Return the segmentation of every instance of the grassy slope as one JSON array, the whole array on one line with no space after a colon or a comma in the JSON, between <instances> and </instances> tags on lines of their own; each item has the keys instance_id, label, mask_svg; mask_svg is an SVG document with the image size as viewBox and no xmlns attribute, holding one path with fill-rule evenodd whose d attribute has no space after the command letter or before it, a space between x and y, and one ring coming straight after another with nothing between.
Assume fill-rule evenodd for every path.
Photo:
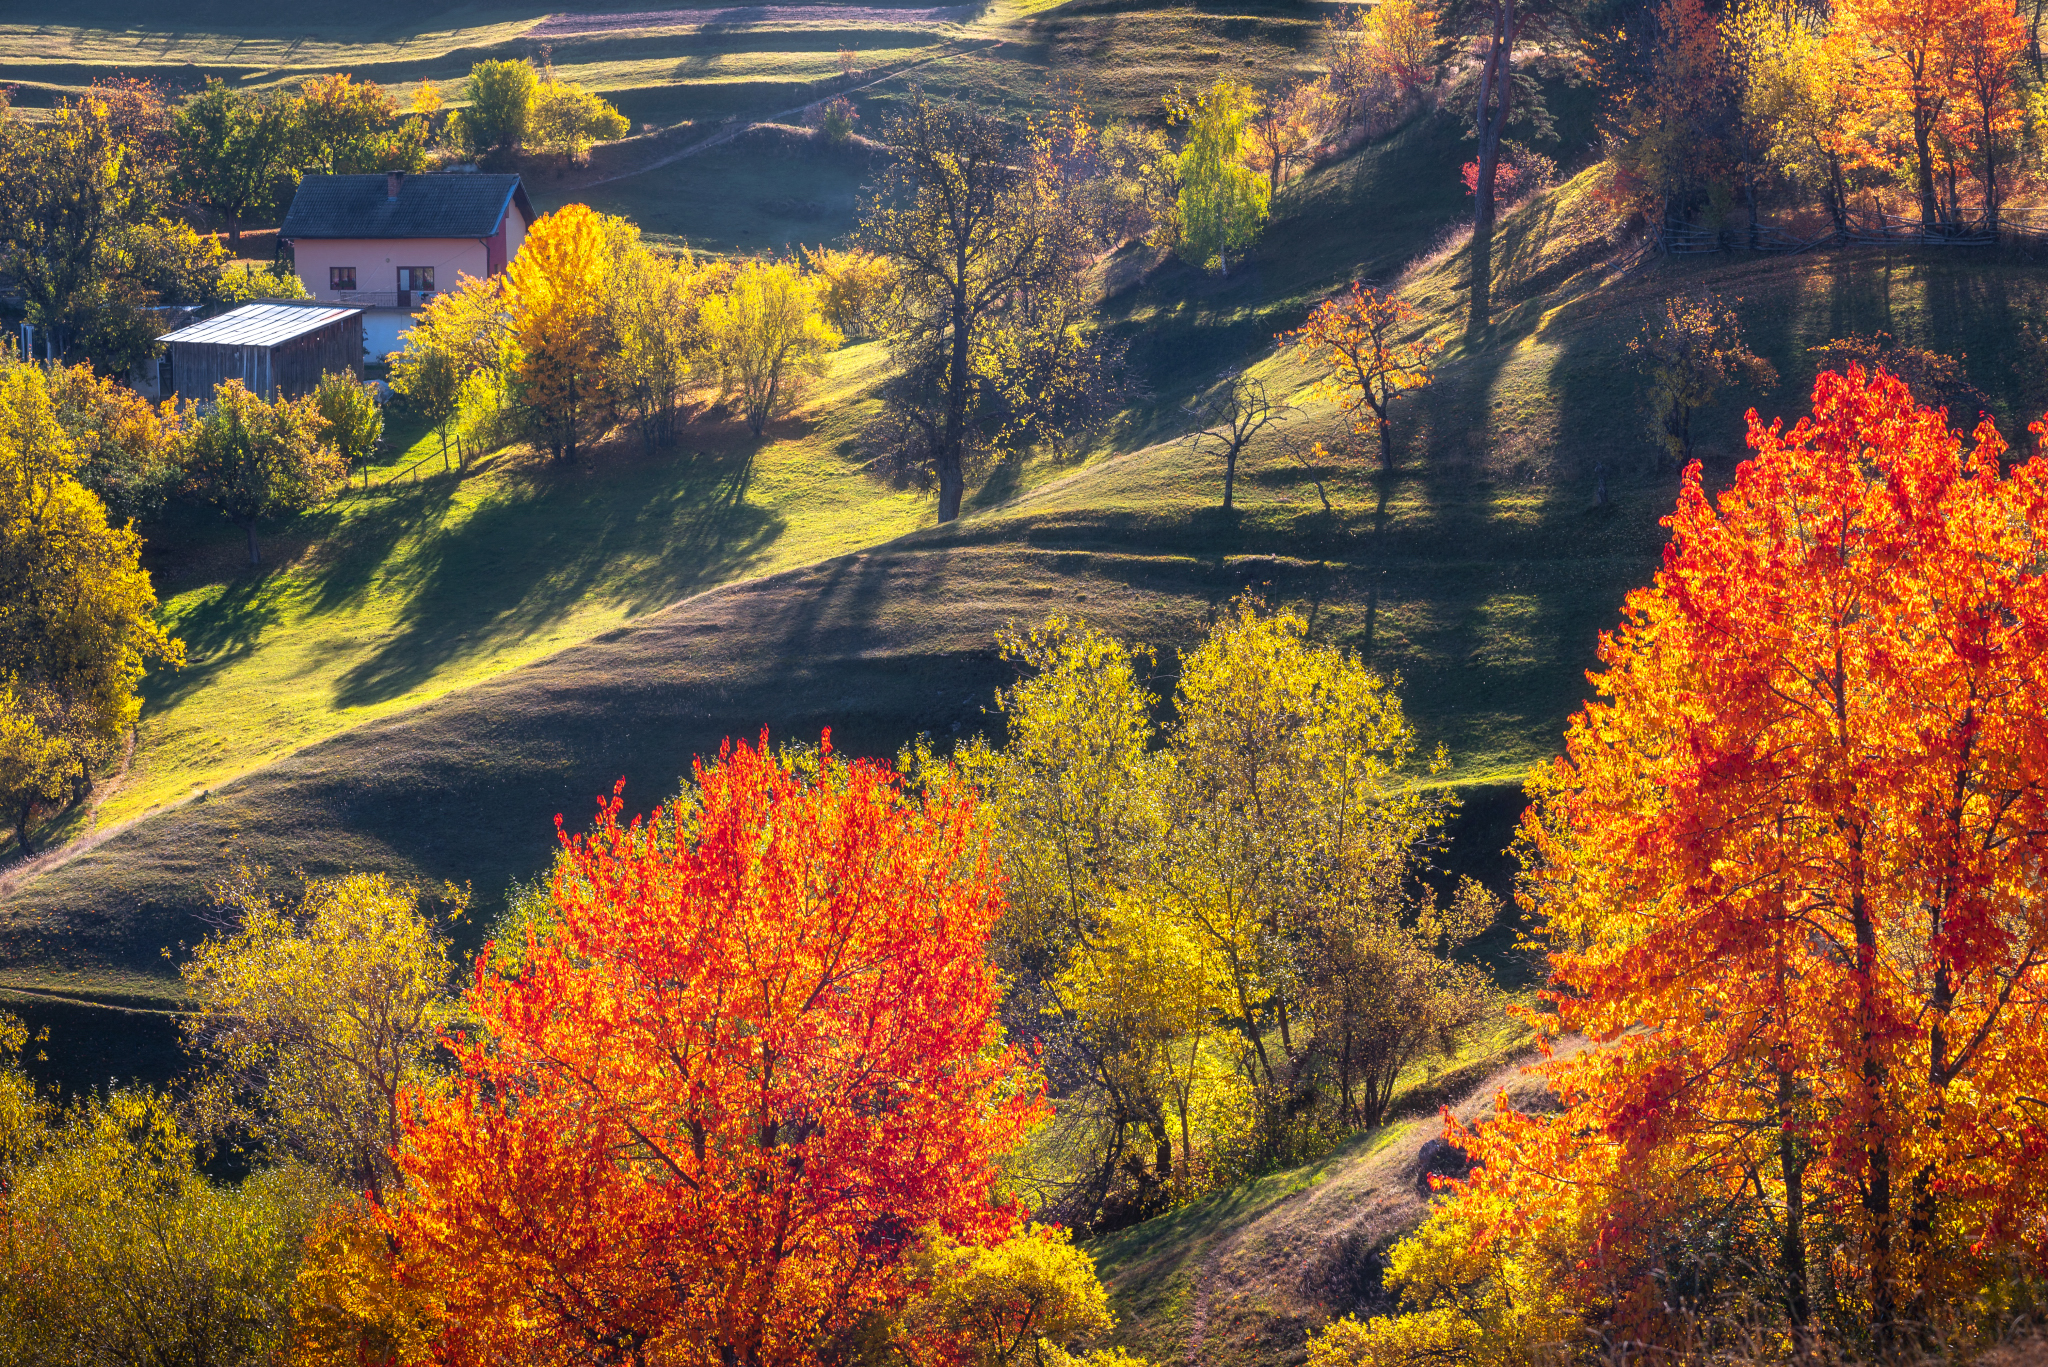
<instances>
[{"instance_id":1,"label":"grassy slope","mask_svg":"<svg viewBox=\"0 0 2048 1367\"><path fill-rule=\"evenodd\" d=\"M248 572L239 531L198 519L153 534L151 564L170 628L188 644L187 668L151 676L131 779L98 813L108 823L212 786L311 741L535 659L719 582L819 559L931 520L927 500L880 486L859 472L853 425L880 349L870 346L842 352L806 410L757 440L736 423L698 422L677 450L648 455L629 437L565 470L502 455L462 479L437 475L441 461L430 459L427 481L368 498L352 494L265 540L272 569ZM439 450L430 436L372 477L380 479Z\"/></svg>"},{"instance_id":2,"label":"grassy slope","mask_svg":"<svg viewBox=\"0 0 2048 1367\"><path fill-rule=\"evenodd\" d=\"M1504 1089L1524 1108L1547 1104L1540 1081L1524 1072L1526 1037L1506 1029L1476 1042L1442 1076L1413 1079L1397 1097L1395 1118L1377 1130L1360 1133L1318 1162L1258 1179L1092 1243L1093 1253L1119 1319L1118 1342L1155 1363L1201 1367L1267 1367L1304 1361L1306 1335L1335 1316L1388 1311L1379 1275L1386 1246L1420 1220L1428 1201L1421 1149L1441 1132L1431 1112L1445 1104L1467 1122L1490 1109L1496 1092Z\"/></svg>"},{"instance_id":3,"label":"grassy slope","mask_svg":"<svg viewBox=\"0 0 2048 1367\"><path fill-rule=\"evenodd\" d=\"M1399 673L1425 735L1451 745L1457 780L1479 801L1466 861L1483 867L1498 849L1519 773L1553 747L1600 628L1654 565L1673 479L1650 468L1623 344L1656 297L1697 274L1743 295L1756 337L1788 375L1775 411L1797 411L1809 372L1801 346L1870 326L1971 355L1974 377L2011 413L2041 406L2039 371L1997 353L2017 314L2042 306L2040 275L2024 262L1859 255L1572 274L1599 209L1575 186L1521 212L1502 234L1504 321L1486 346L1453 346L1438 388L1406 404L1403 471L1384 481L1352 455L1310 472L1286 448L1336 431L1326 405L1249 455L1234 523L1214 510L1216 471L1171 440L1181 396L1248 358L1287 389L1311 378L1266 341L1350 275L1390 276L1460 212L1454 131L1426 120L1286 189L1266 244L1220 281L1166 263L1109 306L1155 398L1131 413L1109 457L1065 476L998 468L961 524L630 620L628 615L726 575L787 564L916 525L922 506L868 484L848 466L851 389L823 407L804 445L762 451L744 504L721 503L738 450L694 430L686 443L711 458L622 459L549 491L516 471L340 514L348 546L260 579L228 574L228 541L167 577L182 628L206 646L207 685L163 684L148 722L173 748L142 752L139 785L108 816L206 784L212 797L159 812L15 892L0 910L0 953L11 985L142 1005L171 1000L161 949L195 933L206 882L238 851L281 868L371 867L475 882L483 905L546 862L555 812L576 820L619 773L649 802L724 734L834 728L851 748L886 752L920 729L972 727L1002 674L988 636L1004 620L1074 607L1167 646L1188 641L1224 599L1248 586L1311 610L1319 629ZM955 63L958 90L1025 101L1071 58L1085 76L1137 60L1093 7L1038 16L1049 36L1008 71L991 60ZM301 740L371 719L225 786L208 779L270 754L278 715ZM1414 277L1414 296L1447 313L1460 263L1456 253ZM1735 453L1740 393L1703 418L1709 450ZM538 661L415 708L406 704L523 660ZM1593 508L1594 464L1605 465L1613 500ZM1177 10L1161 23L1221 25L1217 15ZM603 638L542 660L548 649L621 623Z\"/></svg>"}]
</instances>

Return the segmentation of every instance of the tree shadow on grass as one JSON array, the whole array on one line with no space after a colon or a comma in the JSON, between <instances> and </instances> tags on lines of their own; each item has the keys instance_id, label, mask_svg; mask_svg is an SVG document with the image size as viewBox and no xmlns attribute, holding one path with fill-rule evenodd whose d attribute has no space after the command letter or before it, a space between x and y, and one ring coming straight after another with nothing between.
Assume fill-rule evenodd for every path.
<instances>
[{"instance_id":1,"label":"tree shadow on grass","mask_svg":"<svg viewBox=\"0 0 2048 1367\"><path fill-rule=\"evenodd\" d=\"M282 616L273 581L274 573L257 572L227 583L213 598L181 615L174 632L186 647L187 663L178 669L152 669L145 687L152 710L166 707L208 684L221 670L256 648L266 631L278 623Z\"/></svg>"},{"instance_id":2,"label":"tree shadow on grass","mask_svg":"<svg viewBox=\"0 0 2048 1367\"><path fill-rule=\"evenodd\" d=\"M444 522L459 489L459 475L443 475L425 483L384 493L352 496L347 515L320 544L317 562L305 568L318 580L310 603L313 613L337 612L356 605L372 590L404 540L432 532Z\"/></svg>"},{"instance_id":3,"label":"tree shadow on grass","mask_svg":"<svg viewBox=\"0 0 2048 1367\"><path fill-rule=\"evenodd\" d=\"M366 706L398 697L428 682L450 661L540 632L591 599L615 602L634 612L650 610L734 574L781 535L785 519L746 502L757 443L747 442L729 450L664 457L665 475L651 491L646 480L593 478L580 467L531 466L410 560L405 576L411 593L392 639L340 678L334 695L340 707ZM590 461L632 461L622 450L594 452Z\"/></svg>"}]
</instances>

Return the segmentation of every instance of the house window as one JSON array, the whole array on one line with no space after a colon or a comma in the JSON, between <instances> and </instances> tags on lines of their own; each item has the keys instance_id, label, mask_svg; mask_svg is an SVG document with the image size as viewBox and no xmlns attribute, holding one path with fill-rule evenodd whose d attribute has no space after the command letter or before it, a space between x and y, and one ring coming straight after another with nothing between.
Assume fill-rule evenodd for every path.
<instances>
[{"instance_id":1,"label":"house window","mask_svg":"<svg viewBox=\"0 0 2048 1367\"><path fill-rule=\"evenodd\" d=\"M425 293L434 291L434 267L402 267L397 269L397 286L399 290Z\"/></svg>"},{"instance_id":2,"label":"house window","mask_svg":"<svg viewBox=\"0 0 2048 1367\"><path fill-rule=\"evenodd\" d=\"M356 287L356 275L354 266L347 267L329 267L329 287L331 291L354 291Z\"/></svg>"}]
</instances>

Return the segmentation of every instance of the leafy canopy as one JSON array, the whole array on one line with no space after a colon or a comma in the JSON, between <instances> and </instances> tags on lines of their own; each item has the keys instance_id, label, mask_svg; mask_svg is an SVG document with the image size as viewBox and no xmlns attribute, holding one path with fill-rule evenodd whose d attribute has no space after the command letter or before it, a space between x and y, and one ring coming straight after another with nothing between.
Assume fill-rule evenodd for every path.
<instances>
[{"instance_id":1,"label":"leafy canopy","mask_svg":"<svg viewBox=\"0 0 2048 1367\"><path fill-rule=\"evenodd\" d=\"M460 1073L453 1086L409 1093L399 1160L407 1186L386 1217L402 1282L430 1290L437 1307L440 1362L581 1362L594 1340L651 1361L675 1356L767 1366L808 1361L820 1346L908 1296L906 1260L920 1229L978 1242L1004 1234L1015 1216L995 1193L995 1162L1040 1115L1035 1086L993 1032L999 983L983 952L1001 903L996 867L978 840L971 799L947 787L913 799L885 767L821 752L805 772L771 753L734 744L696 770L694 790L646 820L621 823L615 797L589 836L567 839L552 880L553 920L512 966L484 954L466 1001L479 1033L451 1041Z\"/></svg>"},{"instance_id":2,"label":"leafy canopy","mask_svg":"<svg viewBox=\"0 0 2048 1367\"><path fill-rule=\"evenodd\" d=\"M1909 1319L1959 1345L2001 1331L2003 1302L2048 1254L2048 1123L2039 1105L2048 1063L2048 914L2036 887L2048 816L2048 722L2038 704L2048 613L2039 531L2048 512L2048 463L2037 457L2003 470L2006 445L1987 421L1967 441L1890 375L1855 368L1817 378L1813 414L1789 430L1751 418L1752 457L1717 498L1688 469L1663 567L1602 642L1597 698L1571 720L1564 756L1534 773L1523 828L1524 906L1539 918L1552 976L1539 1021L1599 1044L1546 1067L1561 1115L1498 1113L1485 1127L1453 1135L1483 1163L1394 1258L1414 1314L1343 1329L1321 1362L1404 1362L1419 1342L1515 1345L1510 1361L1557 1334L1688 1346L1716 1317L1799 1344L1821 1329L1884 1353L1900 1347ZM1668 1287L1689 1287L1681 1314Z\"/></svg>"}]
</instances>

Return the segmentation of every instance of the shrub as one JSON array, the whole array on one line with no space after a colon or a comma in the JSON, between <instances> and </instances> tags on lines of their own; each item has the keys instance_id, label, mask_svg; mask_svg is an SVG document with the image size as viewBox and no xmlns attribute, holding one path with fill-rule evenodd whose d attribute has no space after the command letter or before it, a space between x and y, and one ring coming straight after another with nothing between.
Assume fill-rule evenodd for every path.
<instances>
[{"instance_id":1,"label":"shrub","mask_svg":"<svg viewBox=\"0 0 2048 1367\"><path fill-rule=\"evenodd\" d=\"M371 388L346 372L328 372L323 375L313 397L323 425L322 440L333 447L349 467L368 462L382 442L384 421L382 411Z\"/></svg>"}]
</instances>

